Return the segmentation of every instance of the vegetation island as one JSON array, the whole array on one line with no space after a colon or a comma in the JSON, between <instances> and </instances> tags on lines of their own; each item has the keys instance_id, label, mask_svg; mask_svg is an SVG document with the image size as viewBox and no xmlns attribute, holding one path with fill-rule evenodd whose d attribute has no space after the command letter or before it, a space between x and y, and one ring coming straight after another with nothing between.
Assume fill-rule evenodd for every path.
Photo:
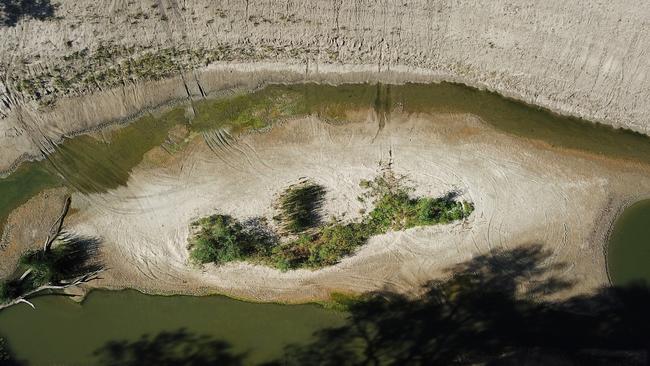
<instances>
[{"instance_id":1,"label":"vegetation island","mask_svg":"<svg viewBox=\"0 0 650 366\"><path fill-rule=\"evenodd\" d=\"M455 200L457 193L451 192L441 197L412 197L413 188L404 183L407 177L395 174L389 167L371 181L364 180L359 183L365 191L357 200L372 203L373 208L369 212L361 211L362 216L358 221L347 222L334 218L327 222L323 220L322 205L326 192L324 187L310 180L304 180L286 189L279 197L277 207L279 214L274 217L278 229L272 228L264 218L239 220L229 215L217 214L202 218L192 223L192 228L189 240L190 260L196 264L214 263L221 264L236 261L245 261L269 266L283 271L302 268L316 269L335 264L366 243L371 237L393 231L403 230L415 227L449 223L467 218L475 208L471 202Z\"/></svg>"}]
</instances>

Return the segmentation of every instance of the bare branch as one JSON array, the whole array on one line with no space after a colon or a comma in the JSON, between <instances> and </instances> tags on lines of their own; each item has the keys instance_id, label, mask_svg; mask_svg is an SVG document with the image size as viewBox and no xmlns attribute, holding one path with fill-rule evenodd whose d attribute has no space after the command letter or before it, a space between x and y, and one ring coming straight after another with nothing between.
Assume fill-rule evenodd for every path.
<instances>
[{"instance_id":1,"label":"bare branch","mask_svg":"<svg viewBox=\"0 0 650 366\"><path fill-rule=\"evenodd\" d=\"M28 292L17 298L12 301L5 304L0 304L0 310L7 308L20 303L26 303L30 305L34 308L36 307L33 304L26 300L26 299L39 293L43 291L50 290L61 290L72 287L77 286L81 284L86 283L99 278L98 275L106 269L102 268L95 271L93 271L73 279L69 283L61 285L52 285L50 284L41 286L33 290Z\"/></svg>"},{"instance_id":2,"label":"bare branch","mask_svg":"<svg viewBox=\"0 0 650 366\"><path fill-rule=\"evenodd\" d=\"M25 279L32 271L32 268L31 268L27 270L23 273L23 275L18 279L21 281Z\"/></svg>"},{"instance_id":3,"label":"bare branch","mask_svg":"<svg viewBox=\"0 0 650 366\"><path fill-rule=\"evenodd\" d=\"M54 223L50 229L46 240L42 249L46 252L50 250L52 244L60 234L62 229L64 220L67 215L69 208L71 204L71 196L67 195L65 199L64 205L60 216Z\"/></svg>"},{"instance_id":4,"label":"bare branch","mask_svg":"<svg viewBox=\"0 0 650 366\"><path fill-rule=\"evenodd\" d=\"M26 300L21 298L16 301L16 303L24 303L30 306L34 309L36 309L33 303L30 302Z\"/></svg>"}]
</instances>

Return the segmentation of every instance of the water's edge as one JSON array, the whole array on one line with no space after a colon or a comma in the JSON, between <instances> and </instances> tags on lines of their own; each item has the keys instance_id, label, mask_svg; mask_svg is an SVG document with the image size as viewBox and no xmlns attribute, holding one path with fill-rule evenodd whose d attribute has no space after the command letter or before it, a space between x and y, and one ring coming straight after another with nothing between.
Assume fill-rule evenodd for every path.
<instances>
[{"instance_id":1,"label":"water's edge","mask_svg":"<svg viewBox=\"0 0 650 366\"><path fill-rule=\"evenodd\" d=\"M271 72L262 66L258 69L253 65L252 70L238 71L243 76L268 72L254 86L244 86L244 82L240 82L235 86L228 87L218 86L213 89L208 89L204 84L197 84L205 94L198 93L190 88L186 88L188 95L184 97L177 97L159 101L151 106L144 106L135 112L122 117L98 122L95 126L88 128L76 129L66 132L54 139L47 139L57 145L61 143L66 139L85 134L97 132L116 126L129 124L148 114L163 113L169 109L183 105L191 106L195 102L203 100L216 100L239 94L253 93L272 85L281 85L286 86L302 84L311 84L331 86L338 86L383 83L394 85L419 84L447 84L487 93L497 96L505 100L560 117L573 119L592 124L605 126L617 130L641 134L647 136L647 131L636 130L611 121L586 119L583 115L542 105L532 104L523 96L490 88L486 85L472 83L462 78L449 75L443 75L426 70L387 71L377 72L346 71L345 65L340 66L342 72L325 72L318 74L309 74L299 73L288 64L279 72ZM23 163L45 159L43 155L31 155L25 152L7 168L0 171L0 179L5 178L16 170ZM213 65L205 70L197 70L201 73L206 73L234 71L228 69L228 65ZM84 96L71 99L78 99L83 101ZM170 78L165 81L174 80Z\"/></svg>"}]
</instances>

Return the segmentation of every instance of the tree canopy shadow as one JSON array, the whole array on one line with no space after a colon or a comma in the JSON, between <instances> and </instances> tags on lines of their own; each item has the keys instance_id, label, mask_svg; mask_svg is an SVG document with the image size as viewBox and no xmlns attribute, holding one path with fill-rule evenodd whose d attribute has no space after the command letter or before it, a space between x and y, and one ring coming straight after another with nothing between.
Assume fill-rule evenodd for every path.
<instances>
[{"instance_id":1,"label":"tree canopy shadow","mask_svg":"<svg viewBox=\"0 0 650 366\"><path fill-rule=\"evenodd\" d=\"M83 236L64 232L58 236L54 246L48 250L32 250L24 253L20 260L20 266L12 276L4 281L0 281L0 305L7 303L15 305L15 300L19 298L35 297L45 293L50 294L55 291L74 286L94 279L99 271L104 268L99 253L101 242L100 238ZM57 286L57 289L45 288L47 286Z\"/></svg>"},{"instance_id":2,"label":"tree canopy shadow","mask_svg":"<svg viewBox=\"0 0 650 366\"><path fill-rule=\"evenodd\" d=\"M0 26L7 26L12 27L16 25L21 18L28 17L41 20L53 18L56 10L57 6L52 4L50 0L0 0Z\"/></svg>"},{"instance_id":3,"label":"tree canopy shadow","mask_svg":"<svg viewBox=\"0 0 650 366\"><path fill-rule=\"evenodd\" d=\"M233 366L242 365L243 354L234 354L230 349L230 345L226 342L214 339L207 335L195 335L184 329L179 329L171 332L162 332L152 337L145 335L135 341L130 342L125 340L119 341L112 341L95 351L94 355L98 357L100 365L129 366L153 365L162 366L173 366L177 365L194 366L214 365Z\"/></svg>"},{"instance_id":4,"label":"tree canopy shadow","mask_svg":"<svg viewBox=\"0 0 650 366\"><path fill-rule=\"evenodd\" d=\"M432 281L425 286L424 295L415 298L384 291L377 292L348 305L348 318L345 325L318 330L310 343L287 345L282 356L266 365L565 365L647 365L650 347L650 292L644 283L622 288L604 288L593 294L573 297L559 301L544 300L540 295L556 294L574 285L554 275L567 268L566 264L554 262L551 254L540 245L530 245L480 256L449 269L449 278L442 280ZM206 336L194 336L182 330L177 332L162 333L153 338L145 337L135 342L111 342L98 351L104 365L127 365L146 364L169 365L240 364L245 356L233 354L226 343Z\"/></svg>"},{"instance_id":5,"label":"tree canopy shadow","mask_svg":"<svg viewBox=\"0 0 650 366\"><path fill-rule=\"evenodd\" d=\"M285 190L279 199L279 207L280 213L277 217L287 231L294 233L300 233L317 226L322 222L322 208L326 192L325 188L321 185L308 180L304 180L294 185Z\"/></svg>"},{"instance_id":6,"label":"tree canopy shadow","mask_svg":"<svg viewBox=\"0 0 650 366\"><path fill-rule=\"evenodd\" d=\"M59 240L61 244L56 246L47 252L40 250L29 252L21 259L21 263L26 266L34 269L34 273L37 278L39 274L46 277L43 281L57 285L70 279L102 269L102 264L99 259L99 252L101 241L99 238L82 236L72 233L62 233Z\"/></svg>"},{"instance_id":7,"label":"tree canopy shadow","mask_svg":"<svg viewBox=\"0 0 650 366\"><path fill-rule=\"evenodd\" d=\"M5 339L0 336L0 365L7 366L20 366L25 364L21 361L17 360L11 349L7 343Z\"/></svg>"},{"instance_id":8,"label":"tree canopy shadow","mask_svg":"<svg viewBox=\"0 0 650 366\"><path fill-rule=\"evenodd\" d=\"M650 304L650 291L641 285L623 289L604 289L596 294L557 302L541 301L537 295L557 292L573 286L549 273L564 268L564 264L547 264L550 254L537 245L480 256L453 268L450 279L428 283L424 297L415 299L395 294L377 293L351 306L348 323L343 326L319 331L314 342L306 346L289 346L283 359L272 363L279 365L476 365L583 365L646 364L649 344L650 317L647 312Z\"/></svg>"}]
</instances>

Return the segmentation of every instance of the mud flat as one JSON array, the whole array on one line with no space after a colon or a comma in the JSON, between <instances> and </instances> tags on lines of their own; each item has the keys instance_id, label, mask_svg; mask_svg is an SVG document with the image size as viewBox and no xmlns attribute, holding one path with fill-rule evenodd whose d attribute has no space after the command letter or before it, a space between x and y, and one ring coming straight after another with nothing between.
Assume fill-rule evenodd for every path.
<instances>
[{"instance_id":1,"label":"mud flat","mask_svg":"<svg viewBox=\"0 0 650 366\"><path fill-rule=\"evenodd\" d=\"M199 136L174 157L161 160L153 150L133 172L126 186L103 193L73 196L76 213L69 218L69 229L82 235L102 237L104 244L104 256L110 271L92 286L112 288L134 288L148 293L223 294L252 300L298 302L327 298L331 292L360 293L377 289L416 294L427 281L448 275L445 269L483 253L537 244L550 254L545 264L551 275L568 284L564 290L553 294L560 297L589 292L608 284L604 253L609 208L628 198L650 194L647 168L642 165L542 146L495 131L471 115L454 114L420 115L391 114L390 122L379 128L374 111L359 111L354 119L364 121L333 126L314 117L297 118L272 128L270 132L245 135L217 149L210 149ZM417 189L415 194L436 196L456 189L477 208L465 223L409 229L375 237L355 254L336 265L318 271L298 270L285 272L244 263L198 268L189 265L186 244L192 219L218 212L244 218L262 215L271 219L273 202L279 192L302 177L309 177L327 188L327 214L352 219L364 205L355 199L361 192L358 181L374 177L380 163L391 159L396 172L408 175Z\"/></svg>"}]
</instances>

